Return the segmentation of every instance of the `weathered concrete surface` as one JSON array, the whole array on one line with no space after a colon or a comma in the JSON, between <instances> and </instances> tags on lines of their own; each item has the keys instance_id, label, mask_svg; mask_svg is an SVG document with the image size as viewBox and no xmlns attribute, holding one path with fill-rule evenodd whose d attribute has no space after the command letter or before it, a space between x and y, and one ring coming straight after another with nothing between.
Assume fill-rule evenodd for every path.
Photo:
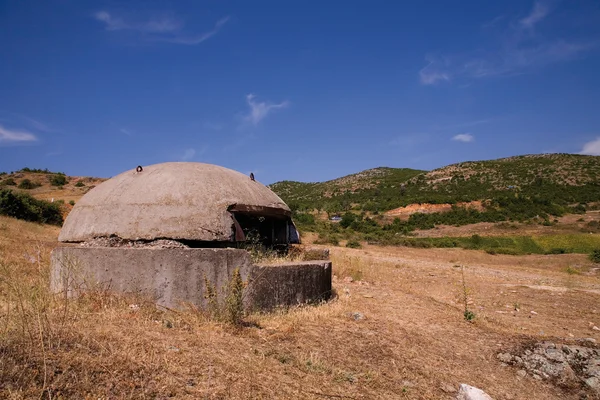
<instances>
[{"instance_id":1,"label":"weathered concrete surface","mask_svg":"<svg viewBox=\"0 0 600 400\"><path fill-rule=\"evenodd\" d=\"M104 182L85 195L74 207L67 217L59 236L59 242L83 242L94 238L115 235L123 239L144 239L149 240L161 238L209 241L231 241L233 220L226 208L235 204L251 207L268 207L281 210L287 214L291 211L280 198L267 187L241 173L215 165L189 162L177 162L145 166L140 173L134 169L123 173Z\"/></svg>"},{"instance_id":2,"label":"weathered concrete surface","mask_svg":"<svg viewBox=\"0 0 600 400\"><path fill-rule=\"evenodd\" d=\"M160 305L172 308L181 307L182 303L190 303L200 307L205 306L206 279L222 293L221 287L226 287L234 270L239 267L243 281L247 280L251 266L249 254L245 250L233 249L155 249L58 247L52 252L51 263L51 289L56 292L68 289L71 294L77 295L77 292L98 288L124 293L141 293L149 296Z\"/></svg>"},{"instance_id":3,"label":"weathered concrete surface","mask_svg":"<svg viewBox=\"0 0 600 400\"><path fill-rule=\"evenodd\" d=\"M274 265L257 265L252 268L250 276L249 296L252 300L252 305L257 309L269 309L280 306L288 306L305 303L312 303L330 298L332 287L332 263L328 261L301 261L299 262L285 263Z\"/></svg>"},{"instance_id":4,"label":"weathered concrete surface","mask_svg":"<svg viewBox=\"0 0 600 400\"><path fill-rule=\"evenodd\" d=\"M176 248L154 249L111 247L58 247L53 251L51 261L51 289L56 292L67 289L72 296L82 291L98 288L123 293L138 293L150 296L157 304L171 308L180 308L187 302L199 307L207 306L205 277L216 289L219 295L224 296L234 270L239 267L242 279L248 283L244 300L246 307L253 310L266 310L279 306L287 306L329 299L331 292L331 261L306 261L273 265L252 265L248 251L228 248L212 249L182 249Z\"/></svg>"}]
</instances>

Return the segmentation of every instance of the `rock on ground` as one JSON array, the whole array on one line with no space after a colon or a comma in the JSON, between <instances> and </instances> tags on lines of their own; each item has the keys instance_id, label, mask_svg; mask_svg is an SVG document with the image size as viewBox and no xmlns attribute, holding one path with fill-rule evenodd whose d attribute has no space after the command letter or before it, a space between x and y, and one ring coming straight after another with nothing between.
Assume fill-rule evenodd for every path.
<instances>
[{"instance_id":1,"label":"rock on ground","mask_svg":"<svg viewBox=\"0 0 600 400\"><path fill-rule=\"evenodd\" d=\"M494 400L490 396L480 389L466 384L460 384L459 391L456 400Z\"/></svg>"},{"instance_id":2,"label":"rock on ground","mask_svg":"<svg viewBox=\"0 0 600 400\"><path fill-rule=\"evenodd\" d=\"M550 342L541 342L526 350L519 355L515 355L508 353L501 353L496 356L501 362L515 366L530 373L534 378L539 379L553 381L559 386L567 388L575 388L581 386L586 386L596 392L600 392L600 349L575 345L557 344Z\"/></svg>"}]
</instances>

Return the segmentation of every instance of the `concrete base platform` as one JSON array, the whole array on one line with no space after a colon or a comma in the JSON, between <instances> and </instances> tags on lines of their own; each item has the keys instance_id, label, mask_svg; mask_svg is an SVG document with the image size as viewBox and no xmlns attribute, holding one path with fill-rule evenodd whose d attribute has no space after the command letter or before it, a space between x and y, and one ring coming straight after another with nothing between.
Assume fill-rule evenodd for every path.
<instances>
[{"instance_id":1,"label":"concrete base platform","mask_svg":"<svg viewBox=\"0 0 600 400\"><path fill-rule=\"evenodd\" d=\"M76 296L82 291L100 289L123 293L137 293L149 296L160 305L171 308L181 308L187 303L200 307L206 307L207 282L216 289L219 296L223 297L234 270L238 267L243 281L247 283L244 301L246 308L254 310L266 310L279 306L287 306L329 299L331 292L331 261L288 263L277 265L252 265L248 251L228 248L206 249L167 249L104 247L58 247L53 251L51 259L51 289L56 292L67 290L70 296Z\"/></svg>"},{"instance_id":2,"label":"concrete base platform","mask_svg":"<svg viewBox=\"0 0 600 400\"><path fill-rule=\"evenodd\" d=\"M281 306L287 306L306 303L312 303L330 299L332 287L332 261L303 261L295 263L283 263L275 265L252 265L250 276L249 294L252 300L253 307L260 309L269 309Z\"/></svg>"}]
</instances>

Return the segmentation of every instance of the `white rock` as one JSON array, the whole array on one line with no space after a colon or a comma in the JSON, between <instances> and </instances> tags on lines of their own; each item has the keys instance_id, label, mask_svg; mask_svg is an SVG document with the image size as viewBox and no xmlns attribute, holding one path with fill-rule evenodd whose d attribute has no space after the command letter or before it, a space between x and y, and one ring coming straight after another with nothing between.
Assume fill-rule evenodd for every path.
<instances>
[{"instance_id":1,"label":"white rock","mask_svg":"<svg viewBox=\"0 0 600 400\"><path fill-rule=\"evenodd\" d=\"M466 384L460 384L459 391L456 400L494 400L490 396L480 389Z\"/></svg>"},{"instance_id":2,"label":"white rock","mask_svg":"<svg viewBox=\"0 0 600 400\"><path fill-rule=\"evenodd\" d=\"M511 362L513 358L511 354L509 353L499 353L497 356L497 357L501 362L505 363L509 363Z\"/></svg>"}]
</instances>

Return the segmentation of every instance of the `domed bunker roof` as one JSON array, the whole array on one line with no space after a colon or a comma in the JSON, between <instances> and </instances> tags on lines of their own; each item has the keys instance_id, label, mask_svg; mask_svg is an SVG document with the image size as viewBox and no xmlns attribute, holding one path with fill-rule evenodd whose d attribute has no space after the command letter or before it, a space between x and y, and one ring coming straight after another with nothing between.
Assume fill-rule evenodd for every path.
<instances>
[{"instance_id":1,"label":"domed bunker roof","mask_svg":"<svg viewBox=\"0 0 600 400\"><path fill-rule=\"evenodd\" d=\"M162 238L196 241L218 241L231 242L245 240L244 233L249 231L243 224L262 224L261 230L265 232L276 232L274 227L278 224L280 240L273 239L273 243L290 242L290 232L293 226L290 209L279 197L264 185L239 172L211 164L184 162L172 162L152 165L127 171L104 182L86 194L74 207L68 216L59 235L59 242L83 242L99 237L117 236L129 240L151 240ZM265 218L271 225L267 228Z\"/></svg>"}]
</instances>

